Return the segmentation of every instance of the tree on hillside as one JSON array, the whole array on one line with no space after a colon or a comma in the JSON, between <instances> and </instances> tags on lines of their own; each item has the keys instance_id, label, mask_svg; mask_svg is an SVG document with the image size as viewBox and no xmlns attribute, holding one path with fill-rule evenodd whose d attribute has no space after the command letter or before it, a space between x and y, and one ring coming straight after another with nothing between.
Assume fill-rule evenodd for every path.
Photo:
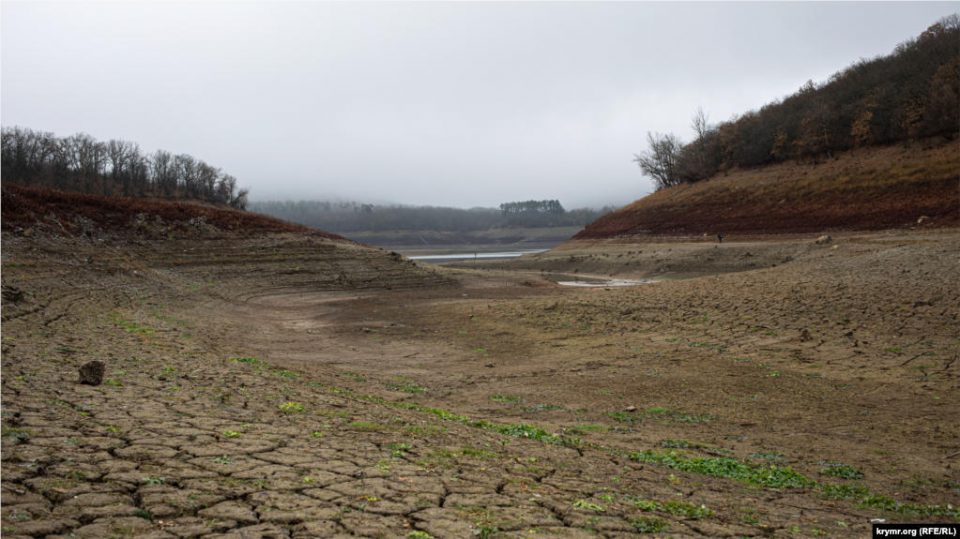
<instances>
[{"instance_id":1,"label":"tree on hillside","mask_svg":"<svg viewBox=\"0 0 960 539\"><path fill-rule=\"evenodd\" d=\"M657 190L676 185L680 183L677 164L680 151L683 146L682 142L673 134L662 135L658 133L654 134L647 132L649 149L645 152L634 156L634 160L645 174L653 178Z\"/></svg>"},{"instance_id":2,"label":"tree on hillside","mask_svg":"<svg viewBox=\"0 0 960 539\"><path fill-rule=\"evenodd\" d=\"M693 120L694 140L685 145L671 135L648 135L649 150L634 159L645 173L654 179L658 189L684 182L697 182L727 169L761 166L790 159L818 160L852 148L909 141L929 137L955 138L960 136L960 16L951 15L932 25L919 36L898 45L890 55L859 60L821 83L807 82L792 95L710 127L702 110L698 110Z\"/></svg>"}]
</instances>

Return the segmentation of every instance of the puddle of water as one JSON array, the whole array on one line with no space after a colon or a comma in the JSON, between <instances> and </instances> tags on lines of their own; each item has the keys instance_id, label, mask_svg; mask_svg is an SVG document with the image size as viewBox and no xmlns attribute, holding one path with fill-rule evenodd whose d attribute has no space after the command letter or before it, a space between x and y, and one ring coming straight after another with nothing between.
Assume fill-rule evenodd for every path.
<instances>
[{"instance_id":1,"label":"puddle of water","mask_svg":"<svg viewBox=\"0 0 960 539\"><path fill-rule=\"evenodd\" d=\"M640 280L618 279L608 279L610 280L590 281L583 280L579 281L557 281L557 284L562 286L583 287L617 287L634 286L653 283L657 281L646 279Z\"/></svg>"},{"instance_id":2,"label":"puddle of water","mask_svg":"<svg viewBox=\"0 0 960 539\"><path fill-rule=\"evenodd\" d=\"M408 258L412 260L435 261L446 260L501 259L514 258L529 254L543 253L549 249L535 249L531 250L495 252L460 253L446 254L409 256Z\"/></svg>"}]
</instances>

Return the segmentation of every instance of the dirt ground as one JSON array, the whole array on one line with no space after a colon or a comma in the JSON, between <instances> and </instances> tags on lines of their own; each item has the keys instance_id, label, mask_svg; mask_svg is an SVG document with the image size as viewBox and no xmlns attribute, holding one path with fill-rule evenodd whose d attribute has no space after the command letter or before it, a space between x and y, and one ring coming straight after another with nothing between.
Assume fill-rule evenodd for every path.
<instances>
[{"instance_id":1,"label":"dirt ground","mask_svg":"<svg viewBox=\"0 0 960 539\"><path fill-rule=\"evenodd\" d=\"M820 245L811 237L713 243L651 244L579 243L533 258L497 264L499 269L436 269L361 246L283 233L239 240L98 241L3 234L3 368L2 529L4 537L630 537L865 537L871 521L958 521L960 496L960 230L842 235ZM660 278L657 283L627 288L568 288L554 285L555 274ZM100 387L77 384L77 368L93 358L107 362L106 381Z\"/></svg>"}]
</instances>

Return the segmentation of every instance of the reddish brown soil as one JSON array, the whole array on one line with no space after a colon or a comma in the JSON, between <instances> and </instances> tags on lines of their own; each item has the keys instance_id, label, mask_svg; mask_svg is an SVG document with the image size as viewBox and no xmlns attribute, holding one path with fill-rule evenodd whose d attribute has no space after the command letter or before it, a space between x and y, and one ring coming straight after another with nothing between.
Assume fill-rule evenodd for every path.
<instances>
[{"instance_id":1,"label":"reddish brown soil","mask_svg":"<svg viewBox=\"0 0 960 539\"><path fill-rule=\"evenodd\" d=\"M805 233L834 230L878 230L916 225L920 217L925 216L923 227L947 227L960 225L960 141L947 143L926 143L930 146L870 148L850 152L818 164L788 163L750 170L733 171L696 184L680 186L656 192L597 220L576 235L574 239L598 239L632 235L713 236L718 233L737 234Z\"/></svg>"},{"instance_id":2,"label":"reddish brown soil","mask_svg":"<svg viewBox=\"0 0 960 539\"><path fill-rule=\"evenodd\" d=\"M16 228L37 228L59 231L76 232L90 223L103 231L126 231L134 226L137 214L147 215L154 220L158 219L182 230L191 228L188 221L202 219L205 224L233 233L254 234L266 232L294 232L336 239L344 239L337 235L319 231L256 213L191 201L174 201L150 198L113 197L75 193L44 188L34 188L10 184L2 186L3 213L2 224L3 230L12 230Z\"/></svg>"}]
</instances>

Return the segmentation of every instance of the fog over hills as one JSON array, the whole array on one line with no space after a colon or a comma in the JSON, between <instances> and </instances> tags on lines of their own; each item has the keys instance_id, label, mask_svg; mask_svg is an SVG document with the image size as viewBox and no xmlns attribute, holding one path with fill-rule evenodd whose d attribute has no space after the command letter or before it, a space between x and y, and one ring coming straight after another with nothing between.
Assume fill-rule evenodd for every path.
<instances>
[{"instance_id":1,"label":"fog over hills","mask_svg":"<svg viewBox=\"0 0 960 539\"><path fill-rule=\"evenodd\" d=\"M557 198L567 207L623 204L652 190L630 158L646 149L645 132L672 132L690 140L689 117L700 105L715 123L794 92L809 79L821 82L856 59L884 54L953 10L946 3L767 4L527 3L375 4L316 3L2 3L2 124L22 126L66 136L83 131L100 140L136 140L146 152L163 150L200 156L236 176L254 200L341 198L355 200L468 207L495 206L505 200Z\"/></svg>"}]
</instances>

